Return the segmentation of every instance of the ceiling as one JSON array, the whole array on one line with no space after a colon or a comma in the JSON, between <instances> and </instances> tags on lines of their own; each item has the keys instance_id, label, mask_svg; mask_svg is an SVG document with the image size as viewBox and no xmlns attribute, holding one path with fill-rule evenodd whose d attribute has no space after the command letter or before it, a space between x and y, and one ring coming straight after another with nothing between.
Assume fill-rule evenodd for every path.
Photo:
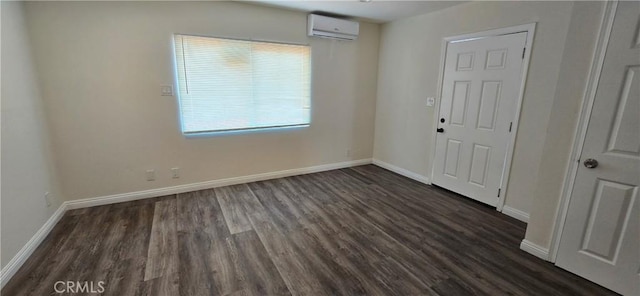
<instances>
[{"instance_id":1,"label":"ceiling","mask_svg":"<svg viewBox=\"0 0 640 296\"><path fill-rule=\"evenodd\" d=\"M330 15L354 17L366 21L377 23L383 23L403 18L427 13L439 10L460 4L467 1L412 1L390 0L381 1L377 0L372 0L369 2L362 2L358 0L335 0L315 1L297 0L299 1L273 0L248 0L255 4L279 7L309 12L322 12Z\"/></svg>"}]
</instances>

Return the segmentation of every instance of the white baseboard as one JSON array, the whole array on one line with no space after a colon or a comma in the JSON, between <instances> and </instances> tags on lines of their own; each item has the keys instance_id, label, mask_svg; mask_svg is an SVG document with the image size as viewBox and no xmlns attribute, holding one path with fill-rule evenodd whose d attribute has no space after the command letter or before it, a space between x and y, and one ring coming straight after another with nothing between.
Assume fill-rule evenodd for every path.
<instances>
[{"instance_id":1,"label":"white baseboard","mask_svg":"<svg viewBox=\"0 0 640 296\"><path fill-rule=\"evenodd\" d=\"M188 192L225 186L233 185L279 178L325 171L367 164L371 164L371 159L356 160L315 166L271 172L252 175L229 178L215 180L188 184L126 193L99 197L68 201L67 206L68 209L76 209L123 202L161 196Z\"/></svg>"},{"instance_id":2,"label":"white baseboard","mask_svg":"<svg viewBox=\"0 0 640 296\"><path fill-rule=\"evenodd\" d=\"M511 217L519 220L523 222L528 223L529 219L529 214L520 210L504 205L502 209L502 213Z\"/></svg>"},{"instance_id":3,"label":"white baseboard","mask_svg":"<svg viewBox=\"0 0 640 296\"><path fill-rule=\"evenodd\" d=\"M546 261L550 261L549 258L549 250L548 248L544 248L540 246L525 239L523 239L522 243L521 241L520 249L526 252Z\"/></svg>"},{"instance_id":4,"label":"white baseboard","mask_svg":"<svg viewBox=\"0 0 640 296\"><path fill-rule=\"evenodd\" d=\"M66 203L63 203L50 217L45 223L32 237L18 252L4 267L0 272L0 288L3 288L5 285L15 274L31 255L47 236L62 217L67 210Z\"/></svg>"},{"instance_id":5,"label":"white baseboard","mask_svg":"<svg viewBox=\"0 0 640 296\"><path fill-rule=\"evenodd\" d=\"M376 165L396 173L412 179L426 184L430 184L428 177L418 174L391 164L385 162L377 159L372 159L372 163Z\"/></svg>"}]
</instances>

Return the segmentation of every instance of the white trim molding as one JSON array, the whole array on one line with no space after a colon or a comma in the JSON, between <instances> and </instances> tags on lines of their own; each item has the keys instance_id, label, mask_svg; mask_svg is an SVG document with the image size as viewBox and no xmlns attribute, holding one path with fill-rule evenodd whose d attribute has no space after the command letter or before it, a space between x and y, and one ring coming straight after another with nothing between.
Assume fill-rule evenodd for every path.
<instances>
[{"instance_id":1,"label":"white trim molding","mask_svg":"<svg viewBox=\"0 0 640 296\"><path fill-rule=\"evenodd\" d=\"M425 176L419 174L408 170L388 163L377 159L373 159L372 162L373 164L401 175L406 177L417 181L423 183L430 185L429 178Z\"/></svg>"},{"instance_id":2,"label":"white trim molding","mask_svg":"<svg viewBox=\"0 0 640 296\"><path fill-rule=\"evenodd\" d=\"M313 173L356 166L373 163L371 159L362 159L357 160L293 169L263 173L208 181L167 187L106 196L76 200L67 201L67 209L76 209L130 201L148 198L194 191L213 188L247 183L279 178Z\"/></svg>"},{"instance_id":3,"label":"white trim molding","mask_svg":"<svg viewBox=\"0 0 640 296\"><path fill-rule=\"evenodd\" d=\"M358 160L348 161L301 168L278 171L202 182L126 193L69 201L65 201L51 216L45 223L23 247L0 272L0 288L4 287L7 282L11 279L33 253L63 216L67 210L98 206L130 201L167 195L200 190L272 179L313 173L368 164L372 164L372 159L362 159Z\"/></svg>"},{"instance_id":4,"label":"white trim molding","mask_svg":"<svg viewBox=\"0 0 640 296\"><path fill-rule=\"evenodd\" d=\"M520 249L528 253L546 261L549 261L549 249L540 246L525 239L521 242Z\"/></svg>"},{"instance_id":5,"label":"white trim molding","mask_svg":"<svg viewBox=\"0 0 640 296\"><path fill-rule=\"evenodd\" d=\"M523 222L528 223L529 219L529 213L513 208L507 205L504 205L502 209L502 213L506 215L519 220Z\"/></svg>"},{"instance_id":6,"label":"white trim molding","mask_svg":"<svg viewBox=\"0 0 640 296\"><path fill-rule=\"evenodd\" d=\"M18 252L4 267L0 272L0 289L4 287L7 282L9 281L28 259L47 236L62 217L67 209L66 201L54 212L44 224L32 237Z\"/></svg>"}]
</instances>

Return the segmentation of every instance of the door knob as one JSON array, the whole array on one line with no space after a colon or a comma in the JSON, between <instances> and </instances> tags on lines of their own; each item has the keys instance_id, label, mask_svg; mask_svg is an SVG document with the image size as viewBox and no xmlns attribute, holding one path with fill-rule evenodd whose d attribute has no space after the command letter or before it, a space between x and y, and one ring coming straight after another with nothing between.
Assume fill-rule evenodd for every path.
<instances>
[{"instance_id":1,"label":"door knob","mask_svg":"<svg viewBox=\"0 0 640 296\"><path fill-rule=\"evenodd\" d=\"M583 164L585 165L584 166L590 169L595 168L598 166L598 161L594 159L590 158L586 159Z\"/></svg>"},{"instance_id":2,"label":"door knob","mask_svg":"<svg viewBox=\"0 0 640 296\"><path fill-rule=\"evenodd\" d=\"M437 128L437 132L439 133L443 133L444 131L444 129L442 128Z\"/></svg>"}]
</instances>

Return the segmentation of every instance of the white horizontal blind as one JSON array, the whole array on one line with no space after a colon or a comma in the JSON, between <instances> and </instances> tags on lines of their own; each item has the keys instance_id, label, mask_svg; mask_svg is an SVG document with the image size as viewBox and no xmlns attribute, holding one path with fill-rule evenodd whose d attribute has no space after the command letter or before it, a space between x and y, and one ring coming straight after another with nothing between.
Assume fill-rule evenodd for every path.
<instances>
[{"instance_id":1,"label":"white horizontal blind","mask_svg":"<svg viewBox=\"0 0 640 296\"><path fill-rule=\"evenodd\" d=\"M175 35L175 46L182 131L186 134L221 131L250 130L263 128L301 126L310 124L310 50L309 46L238 40L182 35Z\"/></svg>"}]
</instances>

